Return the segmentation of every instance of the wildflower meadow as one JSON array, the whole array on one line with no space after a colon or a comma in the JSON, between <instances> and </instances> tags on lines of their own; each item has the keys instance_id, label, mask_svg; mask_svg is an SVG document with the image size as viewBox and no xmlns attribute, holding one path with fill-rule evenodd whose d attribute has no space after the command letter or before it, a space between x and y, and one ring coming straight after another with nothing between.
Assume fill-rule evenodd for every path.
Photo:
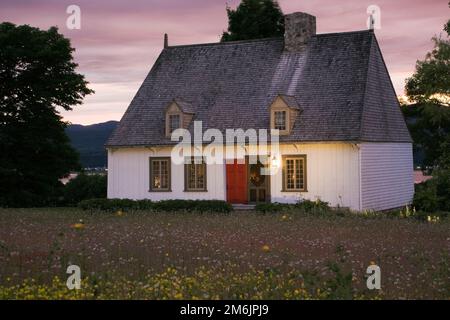
<instances>
[{"instance_id":1,"label":"wildflower meadow","mask_svg":"<svg viewBox=\"0 0 450 320\"><path fill-rule=\"evenodd\" d=\"M0 209L0 299L450 299L450 225L448 220L420 221L399 216L353 215L340 216L332 213L318 216L289 210L276 213L241 212L221 213L168 212L136 211L94 212L71 208L45 208L41 209ZM381 268L381 290L368 290L366 268L374 263ZM81 271L81 290L69 290L66 285L68 265L78 265Z\"/></svg>"}]
</instances>

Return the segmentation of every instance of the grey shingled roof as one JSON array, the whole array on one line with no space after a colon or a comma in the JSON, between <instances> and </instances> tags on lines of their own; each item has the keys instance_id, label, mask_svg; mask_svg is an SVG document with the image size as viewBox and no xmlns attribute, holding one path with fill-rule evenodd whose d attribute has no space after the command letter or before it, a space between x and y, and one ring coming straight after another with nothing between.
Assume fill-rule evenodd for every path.
<instances>
[{"instance_id":1,"label":"grey shingled roof","mask_svg":"<svg viewBox=\"0 0 450 320\"><path fill-rule=\"evenodd\" d=\"M176 98L172 100L180 107L182 112L187 113L194 114L195 112L195 110L193 106L189 103L180 98Z\"/></svg>"},{"instance_id":2,"label":"grey shingled roof","mask_svg":"<svg viewBox=\"0 0 450 320\"><path fill-rule=\"evenodd\" d=\"M283 51L284 39L280 38L198 45L176 46L164 48L120 122L108 141L106 146L150 146L175 144L165 137L164 108L174 99L188 101L195 120L203 120L203 129L214 128L224 131L228 128L269 128L270 121L269 108L276 96L281 95L293 97L302 110L296 120L291 135L280 137L280 142L336 141L411 142L397 99L373 31L357 31L353 32L315 35L310 41L306 50L299 52L287 52Z\"/></svg>"},{"instance_id":3,"label":"grey shingled roof","mask_svg":"<svg viewBox=\"0 0 450 320\"><path fill-rule=\"evenodd\" d=\"M301 109L295 97L294 96L290 96L282 94L280 94L279 97L285 102L288 107L295 109Z\"/></svg>"}]
</instances>

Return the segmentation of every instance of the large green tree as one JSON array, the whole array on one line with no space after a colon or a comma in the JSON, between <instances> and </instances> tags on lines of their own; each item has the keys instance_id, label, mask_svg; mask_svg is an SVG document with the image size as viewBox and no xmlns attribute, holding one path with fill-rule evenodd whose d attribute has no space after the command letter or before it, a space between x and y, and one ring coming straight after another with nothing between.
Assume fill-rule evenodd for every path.
<instances>
[{"instance_id":1,"label":"large green tree","mask_svg":"<svg viewBox=\"0 0 450 320\"><path fill-rule=\"evenodd\" d=\"M407 79L406 88L406 93L409 99L410 100L418 103L429 104L438 104L450 106L450 44L449 33L448 35L433 38L434 46L433 50L427 54L425 59L416 63L416 71L413 76Z\"/></svg>"},{"instance_id":2,"label":"large green tree","mask_svg":"<svg viewBox=\"0 0 450 320\"><path fill-rule=\"evenodd\" d=\"M424 155L421 165L433 167L433 178L425 183L417 185L413 204L417 209L443 216L447 215L450 210L450 101L450 19L444 27L447 36L434 37L434 49L426 55L425 60L417 62L416 71L412 77L407 79L406 90L409 100L416 102L412 105L407 105L403 109L409 123L409 127L413 137L415 151L420 150Z\"/></svg>"},{"instance_id":3,"label":"large green tree","mask_svg":"<svg viewBox=\"0 0 450 320\"><path fill-rule=\"evenodd\" d=\"M446 140L450 133L450 108L445 106L433 104L414 104L412 105L404 105L402 109L408 125L408 127L414 142L414 156L415 164L424 167L435 167L442 152L442 142Z\"/></svg>"},{"instance_id":4,"label":"large green tree","mask_svg":"<svg viewBox=\"0 0 450 320\"><path fill-rule=\"evenodd\" d=\"M64 130L66 126L58 112L58 108L69 110L74 106L81 104L84 96L92 93L83 76L75 72L77 65L73 61L73 49L69 41L53 27L45 31L27 25L17 26L11 23L1 23L0 28L0 206L24 206L47 205L55 195L55 191L60 187L59 179L73 169L78 168L78 155L71 147Z\"/></svg>"},{"instance_id":5,"label":"large green tree","mask_svg":"<svg viewBox=\"0 0 450 320\"><path fill-rule=\"evenodd\" d=\"M450 21L444 26L445 34L433 38L434 46L431 52L427 53L425 59L417 62L415 72L411 77L407 79L405 88L408 99L414 104L403 108L405 115L409 121L409 128L414 140L416 152L419 149L423 154L420 164L424 166L436 166L442 151L442 143L447 139L450 132L450 24Z\"/></svg>"},{"instance_id":6,"label":"large green tree","mask_svg":"<svg viewBox=\"0 0 450 320\"><path fill-rule=\"evenodd\" d=\"M284 16L277 2L272 0L243 0L235 10L227 7L228 23L228 31L223 33L221 40L223 42L230 41L254 39L282 36L284 33Z\"/></svg>"}]
</instances>

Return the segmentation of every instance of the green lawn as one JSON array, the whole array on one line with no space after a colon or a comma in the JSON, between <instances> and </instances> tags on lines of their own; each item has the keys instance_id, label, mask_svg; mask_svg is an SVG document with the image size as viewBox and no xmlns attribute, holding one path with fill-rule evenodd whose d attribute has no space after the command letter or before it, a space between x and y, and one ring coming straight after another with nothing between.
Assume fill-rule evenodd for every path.
<instances>
[{"instance_id":1,"label":"green lawn","mask_svg":"<svg viewBox=\"0 0 450 320\"><path fill-rule=\"evenodd\" d=\"M90 213L70 208L40 209L0 209L0 299L28 298L167 299L239 299L369 298L450 298L450 224L448 220L436 223L420 222L411 219L389 218L340 217L336 216L319 217L298 213L261 214L246 212L234 212L230 214L161 213L143 212ZM365 270L372 262L381 267L381 290L369 291L366 287ZM82 289L70 291L65 287L66 269L71 264L81 266Z\"/></svg>"}]
</instances>

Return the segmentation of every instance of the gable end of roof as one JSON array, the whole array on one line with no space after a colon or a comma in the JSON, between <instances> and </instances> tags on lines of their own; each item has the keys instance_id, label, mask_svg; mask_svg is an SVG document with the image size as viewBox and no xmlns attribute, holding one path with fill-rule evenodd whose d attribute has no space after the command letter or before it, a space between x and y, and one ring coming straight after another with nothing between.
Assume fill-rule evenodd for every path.
<instances>
[{"instance_id":1,"label":"gable end of roof","mask_svg":"<svg viewBox=\"0 0 450 320\"><path fill-rule=\"evenodd\" d=\"M412 139L406 124L396 93L378 42L374 33L373 34L368 62L368 69L364 95L364 100L361 118L361 125L360 140L371 142L407 142L412 143Z\"/></svg>"}]
</instances>

